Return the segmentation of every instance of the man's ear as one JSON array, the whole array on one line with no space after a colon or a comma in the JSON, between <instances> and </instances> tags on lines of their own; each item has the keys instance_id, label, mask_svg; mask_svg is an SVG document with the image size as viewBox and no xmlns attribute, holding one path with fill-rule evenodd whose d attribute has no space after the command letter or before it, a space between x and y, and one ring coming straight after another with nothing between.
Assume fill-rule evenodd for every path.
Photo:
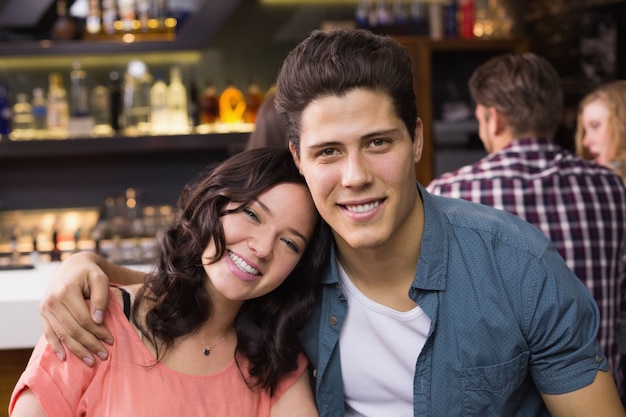
<instances>
[{"instance_id":1,"label":"man's ear","mask_svg":"<svg viewBox=\"0 0 626 417\"><path fill-rule=\"evenodd\" d=\"M497 111L495 107L489 107L487 111L488 111L489 115L488 124L489 133L493 136L500 135L508 126L506 119Z\"/></svg>"},{"instance_id":2,"label":"man's ear","mask_svg":"<svg viewBox=\"0 0 626 417\"><path fill-rule=\"evenodd\" d=\"M423 125L421 120L418 116L417 120L415 132L414 137L413 149L414 153L414 163L418 163L421 159L423 150Z\"/></svg>"},{"instance_id":3,"label":"man's ear","mask_svg":"<svg viewBox=\"0 0 626 417\"><path fill-rule=\"evenodd\" d=\"M300 159L298 156L297 150L293 141L289 141L289 149L293 159L301 174L302 174Z\"/></svg>"}]
</instances>

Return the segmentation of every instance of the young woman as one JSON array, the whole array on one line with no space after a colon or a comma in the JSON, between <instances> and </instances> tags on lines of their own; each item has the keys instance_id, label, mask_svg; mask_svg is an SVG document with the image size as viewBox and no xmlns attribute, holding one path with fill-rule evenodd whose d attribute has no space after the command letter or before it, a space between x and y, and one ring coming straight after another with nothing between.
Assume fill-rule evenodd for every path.
<instances>
[{"instance_id":1,"label":"young woman","mask_svg":"<svg viewBox=\"0 0 626 417\"><path fill-rule=\"evenodd\" d=\"M104 320L115 339L108 360L98 362L89 367L72 355L60 362L42 337L14 391L9 408L10 416L145 416L168 415L271 416L317 416L306 371L306 362L296 336L311 311L327 251L328 235L316 211L305 183L286 148L252 150L232 157L210 172L202 174L184 189L178 201L177 216L164 235L156 267L143 284L109 289L114 300L104 313ZM93 254L78 254L77 263L82 259Z\"/></svg>"},{"instance_id":2,"label":"young woman","mask_svg":"<svg viewBox=\"0 0 626 417\"><path fill-rule=\"evenodd\" d=\"M613 170L626 182L626 80L619 80L605 84L590 92L580 102L578 115L576 135L576 149L578 154L587 159L592 160ZM622 314L618 339L621 357L621 366L622 380L626 379L626 315ZM626 393L622 392L622 402L626 403Z\"/></svg>"},{"instance_id":3,"label":"young woman","mask_svg":"<svg viewBox=\"0 0 626 417\"><path fill-rule=\"evenodd\" d=\"M576 134L576 145L577 153L587 159L591 159L616 171L622 178L626 180L626 80L618 80L606 84L587 94L582 100L579 106L578 120Z\"/></svg>"}]
</instances>

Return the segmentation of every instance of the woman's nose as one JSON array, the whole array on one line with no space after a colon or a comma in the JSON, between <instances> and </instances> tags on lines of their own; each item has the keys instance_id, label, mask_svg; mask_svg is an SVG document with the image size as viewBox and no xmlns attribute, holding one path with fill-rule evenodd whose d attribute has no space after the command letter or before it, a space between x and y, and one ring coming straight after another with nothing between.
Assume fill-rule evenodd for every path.
<instances>
[{"instance_id":1,"label":"woman's nose","mask_svg":"<svg viewBox=\"0 0 626 417\"><path fill-rule=\"evenodd\" d=\"M267 260L271 259L272 254L273 250L273 239L270 233L259 232L259 233L253 236L248 239L248 246L257 257L261 259Z\"/></svg>"}]
</instances>

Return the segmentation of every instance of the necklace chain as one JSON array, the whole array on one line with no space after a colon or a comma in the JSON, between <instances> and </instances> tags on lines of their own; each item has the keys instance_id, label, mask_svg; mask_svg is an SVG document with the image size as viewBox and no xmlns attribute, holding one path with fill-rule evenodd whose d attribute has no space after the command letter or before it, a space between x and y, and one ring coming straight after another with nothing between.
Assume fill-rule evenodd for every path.
<instances>
[{"instance_id":1,"label":"necklace chain","mask_svg":"<svg viewBox=\"0 0 626 417\"><path fill-rule=\"evenodd\" d=\"M204 356L209 356L211 353L211 349L215 348L218 345L223 341L224 341L229 334L230 334L230 329L227 333L222 336L222 338L212 345L207 345L203 348L203 352Z\"/></svg>"}]
</instances>

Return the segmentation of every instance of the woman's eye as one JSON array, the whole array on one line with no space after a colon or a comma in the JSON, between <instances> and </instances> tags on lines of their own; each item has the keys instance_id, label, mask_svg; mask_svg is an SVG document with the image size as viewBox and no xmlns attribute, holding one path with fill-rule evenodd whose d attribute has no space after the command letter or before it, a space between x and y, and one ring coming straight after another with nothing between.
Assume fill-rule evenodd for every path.
<instances>
[{"instance_id":1,"label":"woman's eye","mask_svg":"<svg viewBox=\"0 0 626 417\"><path fill-rule=\"evenodd\" d=\"M248 208L244 208L243 211L247 216L257 221L259 220L259 218L258 216L252 209Z\"/></svg>"},{"instance_id":2,"label":"woman's eye","mask_svg":"<svg viewBox=\"0 0 626 417\"><path fill-rule=\"evenodd\" d=\"M288 239L281 239L288 247L294 251L294 252L299 254L300 252L299 246L294 242Z\"/></svg>"}]
</instances>

